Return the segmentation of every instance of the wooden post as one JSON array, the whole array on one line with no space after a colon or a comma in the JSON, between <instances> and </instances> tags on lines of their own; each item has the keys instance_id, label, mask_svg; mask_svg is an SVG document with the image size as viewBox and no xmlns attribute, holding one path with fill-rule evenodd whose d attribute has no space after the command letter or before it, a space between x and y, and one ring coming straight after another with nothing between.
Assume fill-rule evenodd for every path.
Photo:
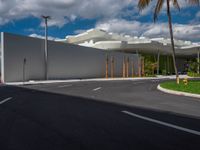
<instances>
[{"instance_id":1,"label":"wooden post","mask_svg":"<svg viewBox=\"0 0 200 150\"><path fill-rule=\"evenodd\" d=\"M136 52L138 57L138 77L141 77L141 59L139 54L137 50Z\"/></svg>"},{"instance_id":2,"label":"wooden post","mask_svg":"<svg viewBox=\"0 0 200 150\"><path fill-rule=\"evenodd\" d=\"M114 78L114 57L112 55L111 60L111 77Z\"/></svg>"},{"instance_id":3,"label":"wooden post","mask_svg":"<svg viewBox=\"0 0 200 150\"><path fill-rule=\"evenodd\" d=\"M109 60L108 55L106 55L106 78L108 78L108 70Z\"/></svg>"},{"instance_id":4,"label":"wooden post","mask_svg":"<svg viewBox=\"0 0 200 150\"><path fill-rule=\"evenodd\" d=\"M126 75L125 74L126 67L125 60L126 59L124 55L123 60L123 77L124 79Z\"/></svg>"},{"instance_id":5,"label":"wooden post","mask_svg":"<svg viewBox=\"0 0 200 150\"><path fill-rule=\"evenodd\" d=\"M126 76L128 79L129 75L129 57L127 57L126 64Z\"/></svg>"},{"instance_id":6,"label":"wooden post","mask_svg":"<svg viewBox=\"0 0 200 150\"><path fill-rule=\"evenodd\" d=\"M134 60L132 60L132 77L134 77Z\"/></svg>"},{"instance_id":7,"label":"wooden post","mask_svg":"<svg viewBox=\"0 0 200 150\"><path fill-rule=\"evenodd\" d=\"M142 66L141 64L142 70L142 76L144 77L145 74L144 69L144 56L141 60Z\"/></svg>"}]
</instances>

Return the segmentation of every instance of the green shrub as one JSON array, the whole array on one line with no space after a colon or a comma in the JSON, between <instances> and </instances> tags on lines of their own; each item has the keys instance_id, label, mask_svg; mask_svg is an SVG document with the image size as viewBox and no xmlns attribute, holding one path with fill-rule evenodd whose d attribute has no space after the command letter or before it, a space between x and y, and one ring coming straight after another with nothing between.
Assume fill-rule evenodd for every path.
<instances>
[{"instance_id":1,"label":"green shrub","mask_svg":"<svg viewBox=\"0 0 200 150\"><path fill-rule=\"evenodd\" d=\"M187 72L187 75L191 77L200 77L200 74L193 72Z\"/></svg>"},{"instance_id":2,"label":"green shrub","mask_svg":"<svg viewBox=\"0 0 200 150\"><path fill-rule=\"evenodd\" d=\"M163 69L162 71L162 75L167 75L167 73L166 69Z\"/></svg>"}]
</instances>

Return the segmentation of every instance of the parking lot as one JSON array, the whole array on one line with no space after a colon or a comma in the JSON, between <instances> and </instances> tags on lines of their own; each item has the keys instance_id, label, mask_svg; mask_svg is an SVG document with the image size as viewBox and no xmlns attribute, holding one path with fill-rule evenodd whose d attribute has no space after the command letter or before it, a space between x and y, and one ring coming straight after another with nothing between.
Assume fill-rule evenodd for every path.
<instances>
[{"instance_id":1,"label":"parking lot","mask_svg":"<svg viewBox=\"0 0 200 150\"><path fill-rule=\"evenodd\" d=\"M142 80L138 81L98 81L40 84L20 86L10 86L0 85L0 145L2 149L57 149L127 149L183 149L199 149L200 131L200 100L193 98L164 94L156 89L157 85L163 80Z\"/></svg>"}]
</instances>

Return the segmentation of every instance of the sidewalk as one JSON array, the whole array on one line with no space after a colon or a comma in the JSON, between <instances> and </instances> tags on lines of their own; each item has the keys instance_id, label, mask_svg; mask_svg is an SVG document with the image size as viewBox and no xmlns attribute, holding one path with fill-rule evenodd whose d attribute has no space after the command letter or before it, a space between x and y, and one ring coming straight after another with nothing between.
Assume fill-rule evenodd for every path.
<instances>
[{"instance_id":1,"label":"sidewalk","mask_svg":"<svg viewBox=\"0 0 200 150\"><path fill-rule=\"evenodd\" d=\"M132 80L130 81L146 80L152 80L169 79L175 79L176 77L175 75L169 76L164 76L160 75L156 77L143 77L127 78L100 78L84 79L76 79L60 80L48 80L44 81L46 80L34 81L32 80L24 82L9 82L4 84L9 85L27 85L38 84L42 84L59 83L63 83L78 82L95 81L127 81ZM179 77L182 79L186 77L188 78L192 78L185 75L180 75Z\"/></svg>"}]
</instances>

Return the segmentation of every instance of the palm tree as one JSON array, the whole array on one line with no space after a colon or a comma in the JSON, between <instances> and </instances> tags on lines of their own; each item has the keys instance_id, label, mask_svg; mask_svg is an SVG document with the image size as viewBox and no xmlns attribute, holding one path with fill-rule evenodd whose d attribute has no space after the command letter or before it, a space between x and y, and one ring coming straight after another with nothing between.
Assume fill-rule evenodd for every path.
<instances>
[{"instance_id":1,"label":"palm tree","mask_svg":"<svg viewBox=\"0 0 200 150\"><path fill-rule=\"evenodd\" d=\"M171 15L170 6L170 2L172 2L172 4L176 9L180 10L180 9L179 5L178 0L157 0L157 1L154 13L154 23L157 19L157 17L160 12L162 8L164 3L166 2L167 6L167 13L169 28L171 41L172 51L172 55L174 68L176 76L176 81L178 85L179 83L179 77L176 64L175 50L174 43L173 31ZM138 7L140 11L147 7L153 0L139 0L138 5ZM191 4L195 4L199 5L199 0L185 0Z\"/></svg>"}]
</instances>

